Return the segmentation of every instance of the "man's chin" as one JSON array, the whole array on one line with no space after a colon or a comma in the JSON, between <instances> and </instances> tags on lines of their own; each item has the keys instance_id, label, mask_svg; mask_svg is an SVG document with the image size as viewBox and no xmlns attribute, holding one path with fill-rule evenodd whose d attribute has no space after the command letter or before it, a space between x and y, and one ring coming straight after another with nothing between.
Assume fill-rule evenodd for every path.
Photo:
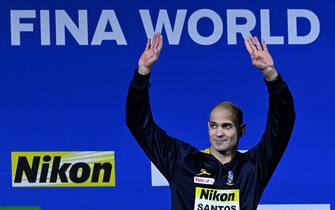
<instances>
[{"instance_id":1,"label":"man's chin","mask_svg":"<svg viewBox=\"0 0 335 210\"><path fill-rule=\"evenodd\" d=\"M227 153L228 149L227 147L217 146L219 147L214 147L215 150L220 153L223 154Z\"/></svg>"}]
</instances>

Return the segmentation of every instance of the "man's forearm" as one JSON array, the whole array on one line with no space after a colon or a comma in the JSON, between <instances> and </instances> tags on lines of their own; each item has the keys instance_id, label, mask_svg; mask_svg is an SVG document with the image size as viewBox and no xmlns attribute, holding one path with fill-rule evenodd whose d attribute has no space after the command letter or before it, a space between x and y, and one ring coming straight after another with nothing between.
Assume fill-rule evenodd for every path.
<instances>
[{"instance_id":1,"label":"man's forearm","mask_svg":"<svg viewBox=\"0 0 335 210\"><path fill-rule=\"evenodd\" d=\"M138 126L143 127L143 123L149 121L144 119L148 117L151 119L152 118L151 116L148 96L149 80L150 75L145 75L145 76L138 73L138 70L136 70L132 81L129 88L126 105L126 120L127 124L130 128L134 129L134 126Z\"/></svg>"}]
</instances>

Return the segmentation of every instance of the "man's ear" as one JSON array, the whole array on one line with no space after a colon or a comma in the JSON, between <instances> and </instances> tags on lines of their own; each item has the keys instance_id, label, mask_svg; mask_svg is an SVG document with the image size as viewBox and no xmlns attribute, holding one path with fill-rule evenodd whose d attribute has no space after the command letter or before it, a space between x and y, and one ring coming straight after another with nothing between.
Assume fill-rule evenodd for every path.
<instances>
[{"instance_id":1,"label":"man's ear","mask_svg":"<svg viewBox=\"0 0 335 210\"><path fill-rule=\"evenodd\" d=\"M241 124L239 130L239 138L241 138L245 132L246 130L246 124Z\"/></svg>"}]
</instances>

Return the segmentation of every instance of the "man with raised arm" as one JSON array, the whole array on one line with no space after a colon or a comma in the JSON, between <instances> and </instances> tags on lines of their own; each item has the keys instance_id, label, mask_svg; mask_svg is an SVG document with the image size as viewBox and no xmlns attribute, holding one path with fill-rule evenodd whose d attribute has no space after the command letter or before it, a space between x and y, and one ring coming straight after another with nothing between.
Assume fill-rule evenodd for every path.
<instances>
[{"instance_id":1,"label":"man with raised arm","mask_svg":"<svg viewBox=\"0 0 335 210\"><path fill-rule=\"evenodd\" d=\"M150 107L149 98L149 82L152 66L157 61L163 45L163 36L156 33L152 40L148 40L145 49L138 62L138 67L130 84L127 100L126 111L126 119L127 125L137 141L147 155L169 182L172 198L172 210L209 210L213 209L222 210L255 210L258 204L265 187L279 162L285 150L292 132L295 119L295 114L292 96L287 85L274 67L274 62L263 39L261 45L256 37L245 39L245 45L251 57L252 63L262 74L269 93L269 104L267 121L265 131L257 145L245 153L237 152L239 140L245 131L242 112L239 107L230 102L223 102L217 105L211 110L208 124L210 145L208 149L201 151L187 143L170 136L155 123Z\"/></svg>"}]
</instances>

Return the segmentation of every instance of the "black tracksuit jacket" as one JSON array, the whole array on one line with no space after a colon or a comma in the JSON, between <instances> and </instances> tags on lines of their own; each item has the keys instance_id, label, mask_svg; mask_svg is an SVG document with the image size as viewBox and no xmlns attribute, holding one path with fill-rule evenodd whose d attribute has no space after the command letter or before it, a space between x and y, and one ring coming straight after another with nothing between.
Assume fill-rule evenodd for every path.
<instances>
[{"instance_id":1,"label":"black tracksuit jacket","mask_svg":"<svg viewBox=\"0 0 335 210\"><path fill-rule=\"evenodd\" d=\"M269 105L267 121L265 130L259 143L254 147L245 153L238 153L232 161L223 165L213 156L208 151L201 151L191 145L170 136L154 122L150 107L149 98L149 81L150 75L143 76L136 72L133 79L130 84L126 106L126 122L128 127L135 138L146 154L168 181L171 189L172 207L173 210L189 210L193 209L202 210L233 210L237 209L246 210L256 210L258 204L265 187L279 162L286 148L293 129L295 118L295 114L292 96L287 85L280 76L275 81L265 82L268 88L269 96ZM219 190L228 190L230 189L238 189L238 195L229 195ZM235 203L229 205L223 201L228 201L234 198ZM196 197L196 187L200 193ZM200 203L195 201L196 198L201 199ZM209 202L208 206L205 202Z\"/></svg>"}]
</instances>

